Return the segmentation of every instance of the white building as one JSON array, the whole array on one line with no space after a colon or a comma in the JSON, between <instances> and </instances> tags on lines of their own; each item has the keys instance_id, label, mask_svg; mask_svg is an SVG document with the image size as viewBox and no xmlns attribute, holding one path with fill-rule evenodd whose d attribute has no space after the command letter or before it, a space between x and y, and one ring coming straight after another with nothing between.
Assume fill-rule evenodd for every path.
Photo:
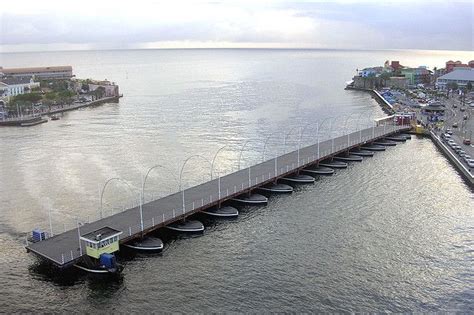
<instances>
[{"instance_id":1,"label":"white building","mask_svg":"<svg viewBox=\"0 0 474 315\"><path fill-rule=\"evenodd\" d=\"M73 77L72 68L71 66L52 66L50 67L41 67L19 68L4 68L0 67L0 75L4 76L13 77L29 77L33 76L37 79L69 79Z\"/></svg>"},{"instance_id":2,"label":"white building","mask_svg":"<svg viewBox=\"0 0 474 315\"><path fill-rule=\"evenodd\" d=\"M8 85L2 82L0 82L0 99L5 98L8 96Z\"/></svg>"},{"instance_id":3,"label":"white building","mask_svg":"<svg viewBox=\"0 0 474 315\"><path fill-rule=\"evenodd\" d=\"M94 82L88 84L89 90L91 92L97 90L101 86L104 90L104 96L107 97L111 97L118 96L119 94L119 87L113 82L107 81L109 80L106 80L102 81L92 81Z\"/></svg>"},{"instance_id":4,"label":"white building","mask_svg":"<svg viewBox=\"0 0 474 315\"><path fill-rule=\"evenodd\" d=\"M459 69L456 68L455 70L448 73L436 79L436 87L440 89L446 89L449 83L456 83L459 88L465 88L470 81L474 88L474 69L470 68L464 69L465 68Z\"/></svg>"},{"instance_id":5,"label":"white building","mask_svg":"<svg viewBox=\"0 0 474 315\"><path fill-rule=\"evenodd\" d=\"M6 95L8 91L8 86L5 84L1 82L0 83L0 119L2 119L6 117L6 111L5 106L7 102L7 97Z\"/></svg>"},{"instance_id":6,"label":"white building","mask_svg":"<svg viewBox=\"0 0 474 315\"><path fill-rule=\"evenodd\" d=\"M0 91L3 91L1 95L3 97L10 97L23 94L32 90L33 88L41 86L39 82L35 82L31 76L29 77L9 77L0 79Z\"/></svg>"}]
</instances>

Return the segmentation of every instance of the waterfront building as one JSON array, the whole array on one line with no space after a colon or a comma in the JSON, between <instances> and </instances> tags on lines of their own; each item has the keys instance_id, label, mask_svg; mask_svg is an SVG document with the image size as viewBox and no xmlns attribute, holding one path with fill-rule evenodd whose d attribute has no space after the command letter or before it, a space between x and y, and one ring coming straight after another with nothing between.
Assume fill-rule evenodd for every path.
<instances>
[{"instance_id":1,"label":"waterfront building","mask_svg":"<svg viewBox=\"0 0 474 315\"><path fill-rule=\"evenodd\" d=\"M383 67L371 67L369 68L365 68L359 71L359 76L362 77L366 78L367 77L375 77L379 75L383 72Z\"/></svg>"},{"instance_id":2,"label":"waterfront building","mask_svg":"<svg viewBox=\"0 0 474 315\"><path fill-rule=\"evenodd\" d=\"M7 102L7 99L6 94L8 90L8 88L5 83L0 82L0 119L4 119L6 116L6 110L5 106Z\"/></svg>"},{"instance_id":3,"label":"waterfront building","mask_svg":"<svg viewBox=\"0 0 474 315\"><path fill-rule=\"evenodd\" d=\"M393 71L397 71L403 67L400 63L399 61L391 61L391 64L390 65Z\"/></svg>"},{"instance_id":4,"label":"waterfront building","mask_svg":"<svg viewBox=\"0 0 474 315\"><path fill-rule=\"evenodd\" d=\"M8 96L8 85L2 82L0 82L0 99L5 98Z\"/></svg>"},{"instance_id":5,"label":"waterfront building","mask_svg":"<svg viewBox=\"0 0 474 315\"><path fill-rule=\"evenodd\" d=\"M111 82L107 80L102 80L104 81L92 81L88 84L89 92L92 92L100 88L100 87L103 88L104 92L104 97L110 97L119 96L119 87L113 82Z\"/></svg>"},{"instance_id":6,"label":"waterfront building","mask_svg":"<svg viewBox=\"0 0 474 315\"><path fill-rule=\"evenodd\" d=\"M391 77L385 82L385 86L395 88L400 88L402 89L407 88L407 87L409 83L409 79L405 77Z\"/></svg>"},{"instance_id":7,"label":"waterfront building","mask_svg":"<svg viewBox=\"0 0 474 315\"><path fill-rule=\"evenodd\" d=\"M431 80L431 76L432 72L425 67L423 66L419 66L421 67L413 68L405 68L401 69L401 74L405 76L408 80L410 85L425 84L429 84Z\"/></svg>"},{"instance_id":8,"label":"waterfront building","mask_svg":"<svg viewBox=\"0 0 474 315\"><path fill-rule=\"evenodd\" d=\"M29 77L33 76L37 79L69 79L73 77L72 68L71 66L52 66L50 67L41 67L19 68L0 68L0 76L21 77Z\"/></svg>"},{"instance_id":9,"label":"waterfront building","mask_svg":"<svg viewBox=\"0 0 474 315\"><path fill-rule=\"evenodd\" d=\"M30 89L41 86L39 82L35 82L31 76L27 77L5 77L0 79L2 86L0 86L0 90L4 90L1 95L4 97L10 97L23 94L32 90Z\"/></svg>"},{"instance_id":10,"label":"waterfront building","mask_svg":"<svg viewBox=\"0 0 474 315\"><path fill-rule=\"evenodd\" d=\"M454 61L450 60L446 62L445 71L446 74L455 70L461 69L465 69L474 68L474 60L469 61L467 64L465 64L458 60L459 61Z\"/></svg>"},{"instance_id":11,"label":"waterfront building","mask_svg":"<svg viewBox=\"0 0 474 315\"><path fill-rule=\"evenodd\" d=\"M459 88L466 88L469 81L474 87L474 68L470 68L466 69L456 69L440 77L436 81L436 87L443 90L447 88L450 83L456 83Z\"/></svg>"}]
</instances>

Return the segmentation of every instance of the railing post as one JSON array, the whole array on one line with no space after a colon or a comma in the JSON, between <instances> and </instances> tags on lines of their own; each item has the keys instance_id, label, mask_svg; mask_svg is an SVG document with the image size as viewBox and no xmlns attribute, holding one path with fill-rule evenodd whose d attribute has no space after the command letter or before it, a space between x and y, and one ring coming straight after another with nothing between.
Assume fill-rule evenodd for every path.
<instances>
[{"instance_id":1,"label":"railing post","mask_svg":"<svg viewBox=\"0 0 474 315\"><path fill-rule=\"evenodd\" d=\"M277 167L277 160L278 158L276 154L275 156L275 160L274 158L275 164L274 163L275 173L275 177L277 177L277 172L278 174Z\"/></svg>"},{"instance_id":2,"label":"railing post","mask_svg":"<svg viewBox=\"0 0 474 315\"><path fill-rule=\"evenodd\" d=\"M251 186L251 174L250 169L251 169L249 166L248 171L249 169L248 174L249 187L248 185L249 189Z\"/></svg>"}]
</instances>

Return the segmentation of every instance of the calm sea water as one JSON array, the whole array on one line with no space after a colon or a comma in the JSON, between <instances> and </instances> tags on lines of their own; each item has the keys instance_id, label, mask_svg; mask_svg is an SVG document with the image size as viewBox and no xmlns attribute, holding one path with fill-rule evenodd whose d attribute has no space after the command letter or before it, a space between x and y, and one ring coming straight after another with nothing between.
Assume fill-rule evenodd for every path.
<instances>
[{"instance_id":1,"label":"calm sea water","mask_svg":"<svg viewBox=\"0 0 474 315\"><path fill-rule=\"evenodd\" d=\"M124 96L119 103L67 113L58 121L30 128L1 128L0 134L0 311L81 312L107 311L132 312L148 311L215 312L310 311L474 311L474 214L474 194L428 139L414 139L328 177L319 178L315 185L298 187L292 195L272 197L267 207L243 208L238 220L226 221L205 220L206 230L201 237L170 237L163 254L122 257L125 267L122 278L112 282L103 282L81 274L60 278L52 274L23 248L25 233L36 227L48 228L48 211L52 214L53 230L57 232L73 227L77 219L83 221L92 220L98 216L100 186L110 177L120 177L129 184L109 185L104 195L104 211L110 214L132 205L137 198L141 177L154 164L165 166L153 172L147 184L147 199L175 192L178 186L172 179L185 158L193 154L201 154L210 159L221 146L230 145L217 158L219 171L228 172L235 168L240 146L248 139L263 139L272 133L280 135L270 142L269 152L281 151L283 134L294 127L336 116L336 125L343 125L342 115L353 113L347 120L352 128L364 125L369 119L384 115L368 94L343 90L344 83L352 77L356 68L381 64L387 59L398 60L405 65L442 66L445 60L469 60L468 52L282 50L138 50L134 51L104 51L0 54L0 63L3 67L69 64L79 78L109 79L118 83ZM195 162L184 176L190 185L203 181L208 170ZM262 143L253 141L244 155L244 164L254 164L261 155Z\"/></svg>"}]
</instances>

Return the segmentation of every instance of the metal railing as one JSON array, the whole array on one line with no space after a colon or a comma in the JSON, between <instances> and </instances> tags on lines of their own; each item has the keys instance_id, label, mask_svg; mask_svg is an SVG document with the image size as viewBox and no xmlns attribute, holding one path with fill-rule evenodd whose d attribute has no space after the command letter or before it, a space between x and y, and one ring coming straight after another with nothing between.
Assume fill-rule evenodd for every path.
<instances>
[{"instance_id":1,"label":"metal railing","mask_svg":"<svg viewBox=\"0 0 474 315\"><path fill-rule=\"evenodd\" d=\"M347 137L347 142L329 148L315 154L305 156L297 161L282 165L278 164L278 168L274 169L265 173L253 174L239 184L235 184L231 186L221 186L218 194L210 194L197 200L184 200L182 206L162 212L161 215L156 215L146 219L142 219L139 223L127 226L122 226L121 229L126 239L137 237L145 232L162 226L166 224L177 220L177 218L183 218L199 210L210 206L257 187L263 183L271 181L335 154L349 149L355 146L366 143L390 133L407 128L406 125L399 126L395 125L384 125L384 129L380 128L372 127L373 131L371 134L362 136L358 131L332 139L326 140L320 143L337 140ZM51 259L61 265L67 264L76 260L82 256L85 246L79 246L72 250L65 251L57 257ZM300 149L303 150L308 149L318 143ZM54 235L51 223L50 222L51 236ZM286 154L295 154L295 151ZM28 247L28 240L25 241Z\"/></svg>"}]
</instances>

